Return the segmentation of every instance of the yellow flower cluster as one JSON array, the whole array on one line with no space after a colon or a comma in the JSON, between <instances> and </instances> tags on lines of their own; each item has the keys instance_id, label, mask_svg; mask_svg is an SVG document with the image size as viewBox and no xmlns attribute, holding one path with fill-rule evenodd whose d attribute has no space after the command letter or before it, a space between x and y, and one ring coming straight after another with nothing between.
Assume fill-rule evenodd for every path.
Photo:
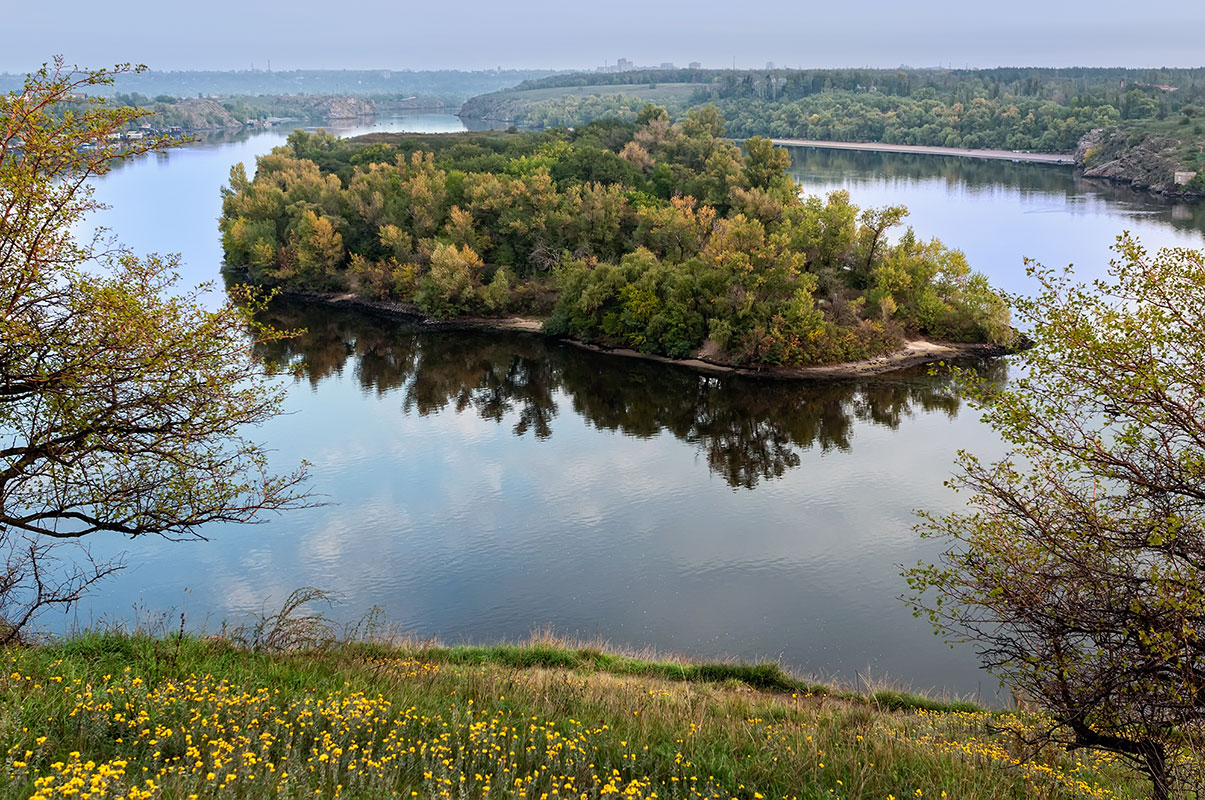
<instances>
[{"instance_id":1,"label":"yellow flower cluster","mask_svg":"<svg viewBox=\"0 0 1205 800\"><path fill-rule=\"evenodd\" d=\"M1087 798L1112 798L1116 795L1111 789L1083 778L1089 772L1098 773L1119 759L1103 751L1084 751L1082 758L1066 769L1057 768L1042 760L1034 759L1028 743L1037 740L1034 717L1026 718L1014 714L999 716L984 712L946 712L936 713L919 710L905 720L903 726L891 726L876 722L876 732L909 744L920 746L933 751L955 754L1005 767L1011 772L1022 775L1036 795L1042 786L1058 784ZM1009 747L1010 737L994 736L988 739L980 733L992 729L1013 734Z\"/></svg>"},{"instance_id":2,"label":"yellow flower cluster","mask_svg":"<svg viewBox=\"0 0 1205 800\"><path fill-rule=\"evenodd\" d=\"M24 728L0 729L11 748L0 751L0 800L159 800L209 800L217 798L517 798L529 800L796 800L796 796L841 798L1046 797L1122 798L1132 795L1114 780L1124 772L1115 758L1087 751L1071 756L1056 748L1033 752L1036 717L954 712L879 713L859 704L792 696L789 700L707 687L679 691L667 684L630 683L611 675L447 665L413 658L374 658L258 666L254 689L207 674L180 679L143 679L129 669L88 680L59 675L60 667L22 670L22 658L11 655L11 668L0 670L0 697L25 705ZM27 712L32 708L53 709L54 717Z\"/></svg>"},{"instance_id":3,"label":"yellow flower cluster","mask_svg":"<svg viewBox=\"0 0 1205 800\"><path fill-rule=\"evenodd\" d=\"M415 707L399 707L387 697L343 689L282 702L280 689L244 690L206 675L150 687L128 672L94 686L68 681L62 687L75 698L68 715L77 726L121 746L122 758L99 762L83 759L78 751L37 774L31 772L47 742L39 737L36 750L9 751L8 780L33 780L32 800L113 798L139 800L165 794L192 799L245 795L324 796L480 797L497 796L551 800L614 797L652 799L671 797L736 800L711 779L689 774L690 762L677 753L682 772L666 784L639 774L638 749L623 740L618 758L628 769L600 769L600 751L613 747L606 726L592 727L570 717L556 722L479 711L471 698L450 697L441 713L422 713ZM439 666L407 659L387 664L391 675L414 679L439 670Z\"/></svg>"}]
</instances>

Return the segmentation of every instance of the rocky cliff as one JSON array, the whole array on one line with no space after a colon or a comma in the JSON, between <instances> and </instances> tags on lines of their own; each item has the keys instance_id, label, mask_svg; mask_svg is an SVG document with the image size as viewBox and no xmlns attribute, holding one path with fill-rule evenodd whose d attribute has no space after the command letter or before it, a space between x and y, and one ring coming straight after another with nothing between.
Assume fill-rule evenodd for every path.
<instances>
[{"instance_id":1,"label":"rocky cliff","mask_svg":"<svg viewBox=\"0 0 1205 800\"><path fill-rule=\"evenodd\" d=\"M156 103L153 108L154 116L150 121L155 127L164 128L171 126L177 126L192 131L200 131L240 127L244 122L236 118L218 102L208 99L195 98L179 100L173 103Z\"/></svg>"},{"instance_id":2,"label":"rocky cliff","mask_svg":"<svg viewBox=\"0 0 1205 800\"><path fill-rule=\"evenodd\" d=\"M1175 174L1187 169L1179 162L1183 144L1180 140L1149 133L1135 133L1115 128L1093 130L1080 139L1075 155L1076 160L1083 168L1084 177L1101 178L1161 194L1184 196L1205 196L1200 180L1193 181L1190 186L1176 185Z\"/></svg>"},{"instance_id":3,"label":"rocky cliff","mask_svg":"<svg viewBox=\"0 0 1205 800\"><path fill-rule=\"evenodd\" d=\"M314 96L305 99L300 110L303 115L312 118L335 119L344 119L371 116L377 114L377 107L373 100L361 97L335 96Z\"/></svg>"}]
</instances>

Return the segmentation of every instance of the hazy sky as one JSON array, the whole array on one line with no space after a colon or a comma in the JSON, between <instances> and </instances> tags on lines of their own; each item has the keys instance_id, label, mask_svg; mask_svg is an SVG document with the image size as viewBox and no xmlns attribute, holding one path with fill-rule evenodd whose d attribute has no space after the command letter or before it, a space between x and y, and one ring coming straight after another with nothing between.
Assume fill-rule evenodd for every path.
<instances>
[{"instance_id":1,"label":"hazy sky","mask_svg":"<svg viewBox=\"0 0 1205 800\"><path fill-rule=\"evenodd\" d=\"M0 71L25 72L60 52L72 63L95 67L126 61L142 62L156 70L265 68L281 70L300 68L589 68L624 56L640 64L701 62L711 67L760 67L770 60L781 66L965 66L1032 65L1205 66L1205 2L1190 0L1137 3L1132 0L1016 0L988 3L971 0L860 0L856 1L768 0L758 3L645 0L611 0L587 3L544 0L447 0L417 3L409 0L301 0L271 4L256 0L202 0L186 4L129 0L112 3L93 0L0 0L0 27L4 32Z\"/></svg>"}]
</instances>

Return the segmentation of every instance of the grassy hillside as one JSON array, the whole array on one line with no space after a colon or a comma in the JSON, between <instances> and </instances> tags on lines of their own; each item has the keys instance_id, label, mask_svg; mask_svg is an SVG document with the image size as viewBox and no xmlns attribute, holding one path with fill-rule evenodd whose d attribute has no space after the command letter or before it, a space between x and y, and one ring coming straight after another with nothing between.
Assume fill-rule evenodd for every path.
<instances>
[{"instance_id":1,"label":"grassy hillside","mask_svg":"<svg viewBox=\"0 0 1205 800\"><path fill-rule=\"evenodd\" d=\"M516 646L457 647L348 644L275 652L283 640L261 630L237 647L230 639L92 633L45 646L13 648L0 652L0 798L516 797L535 798L778 798L1012 798L1141 797L1143 789L1119 763L1023 743L1042 719L884 692L871 696L832 693L785 675L776 665L697 664L642 659L543 639Z\"/></svg>"},{"instance_id":2,"label":"grassy hillside","mask_svg":"<svg viewBox=\"0 0 1205 800\"><path fill-rule=\"evenodd\" d=\"M633 120L644 105L651 103L675 112L694 104L694 95L700 88L699 84L650 82L643 84L604 84L581 86L526 88L509 89L472 98L461 107L460 114L467 118L510 121L520 125L536 127L575 126L606 115Z\"/></svg>"}]
</instances>

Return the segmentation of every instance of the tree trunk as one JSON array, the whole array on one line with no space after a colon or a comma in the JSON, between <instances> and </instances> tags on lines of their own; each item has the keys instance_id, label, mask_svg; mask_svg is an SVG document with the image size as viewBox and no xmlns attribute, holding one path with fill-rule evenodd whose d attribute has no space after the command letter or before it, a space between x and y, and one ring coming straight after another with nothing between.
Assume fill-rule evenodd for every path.
<instances>
[{"instance_id":1,"label":"tree trunk","mask_svg":"<svg viewBox=\"0 0 1205 800\"><path fill-rule=\"evenodd\" d=\"M1148 741L1143 746L1146 769L1152 782L1152 800L1171 800L1171 778L1168 769L1166 751L1162 744Z\"/></svg>"}]
</instances>

